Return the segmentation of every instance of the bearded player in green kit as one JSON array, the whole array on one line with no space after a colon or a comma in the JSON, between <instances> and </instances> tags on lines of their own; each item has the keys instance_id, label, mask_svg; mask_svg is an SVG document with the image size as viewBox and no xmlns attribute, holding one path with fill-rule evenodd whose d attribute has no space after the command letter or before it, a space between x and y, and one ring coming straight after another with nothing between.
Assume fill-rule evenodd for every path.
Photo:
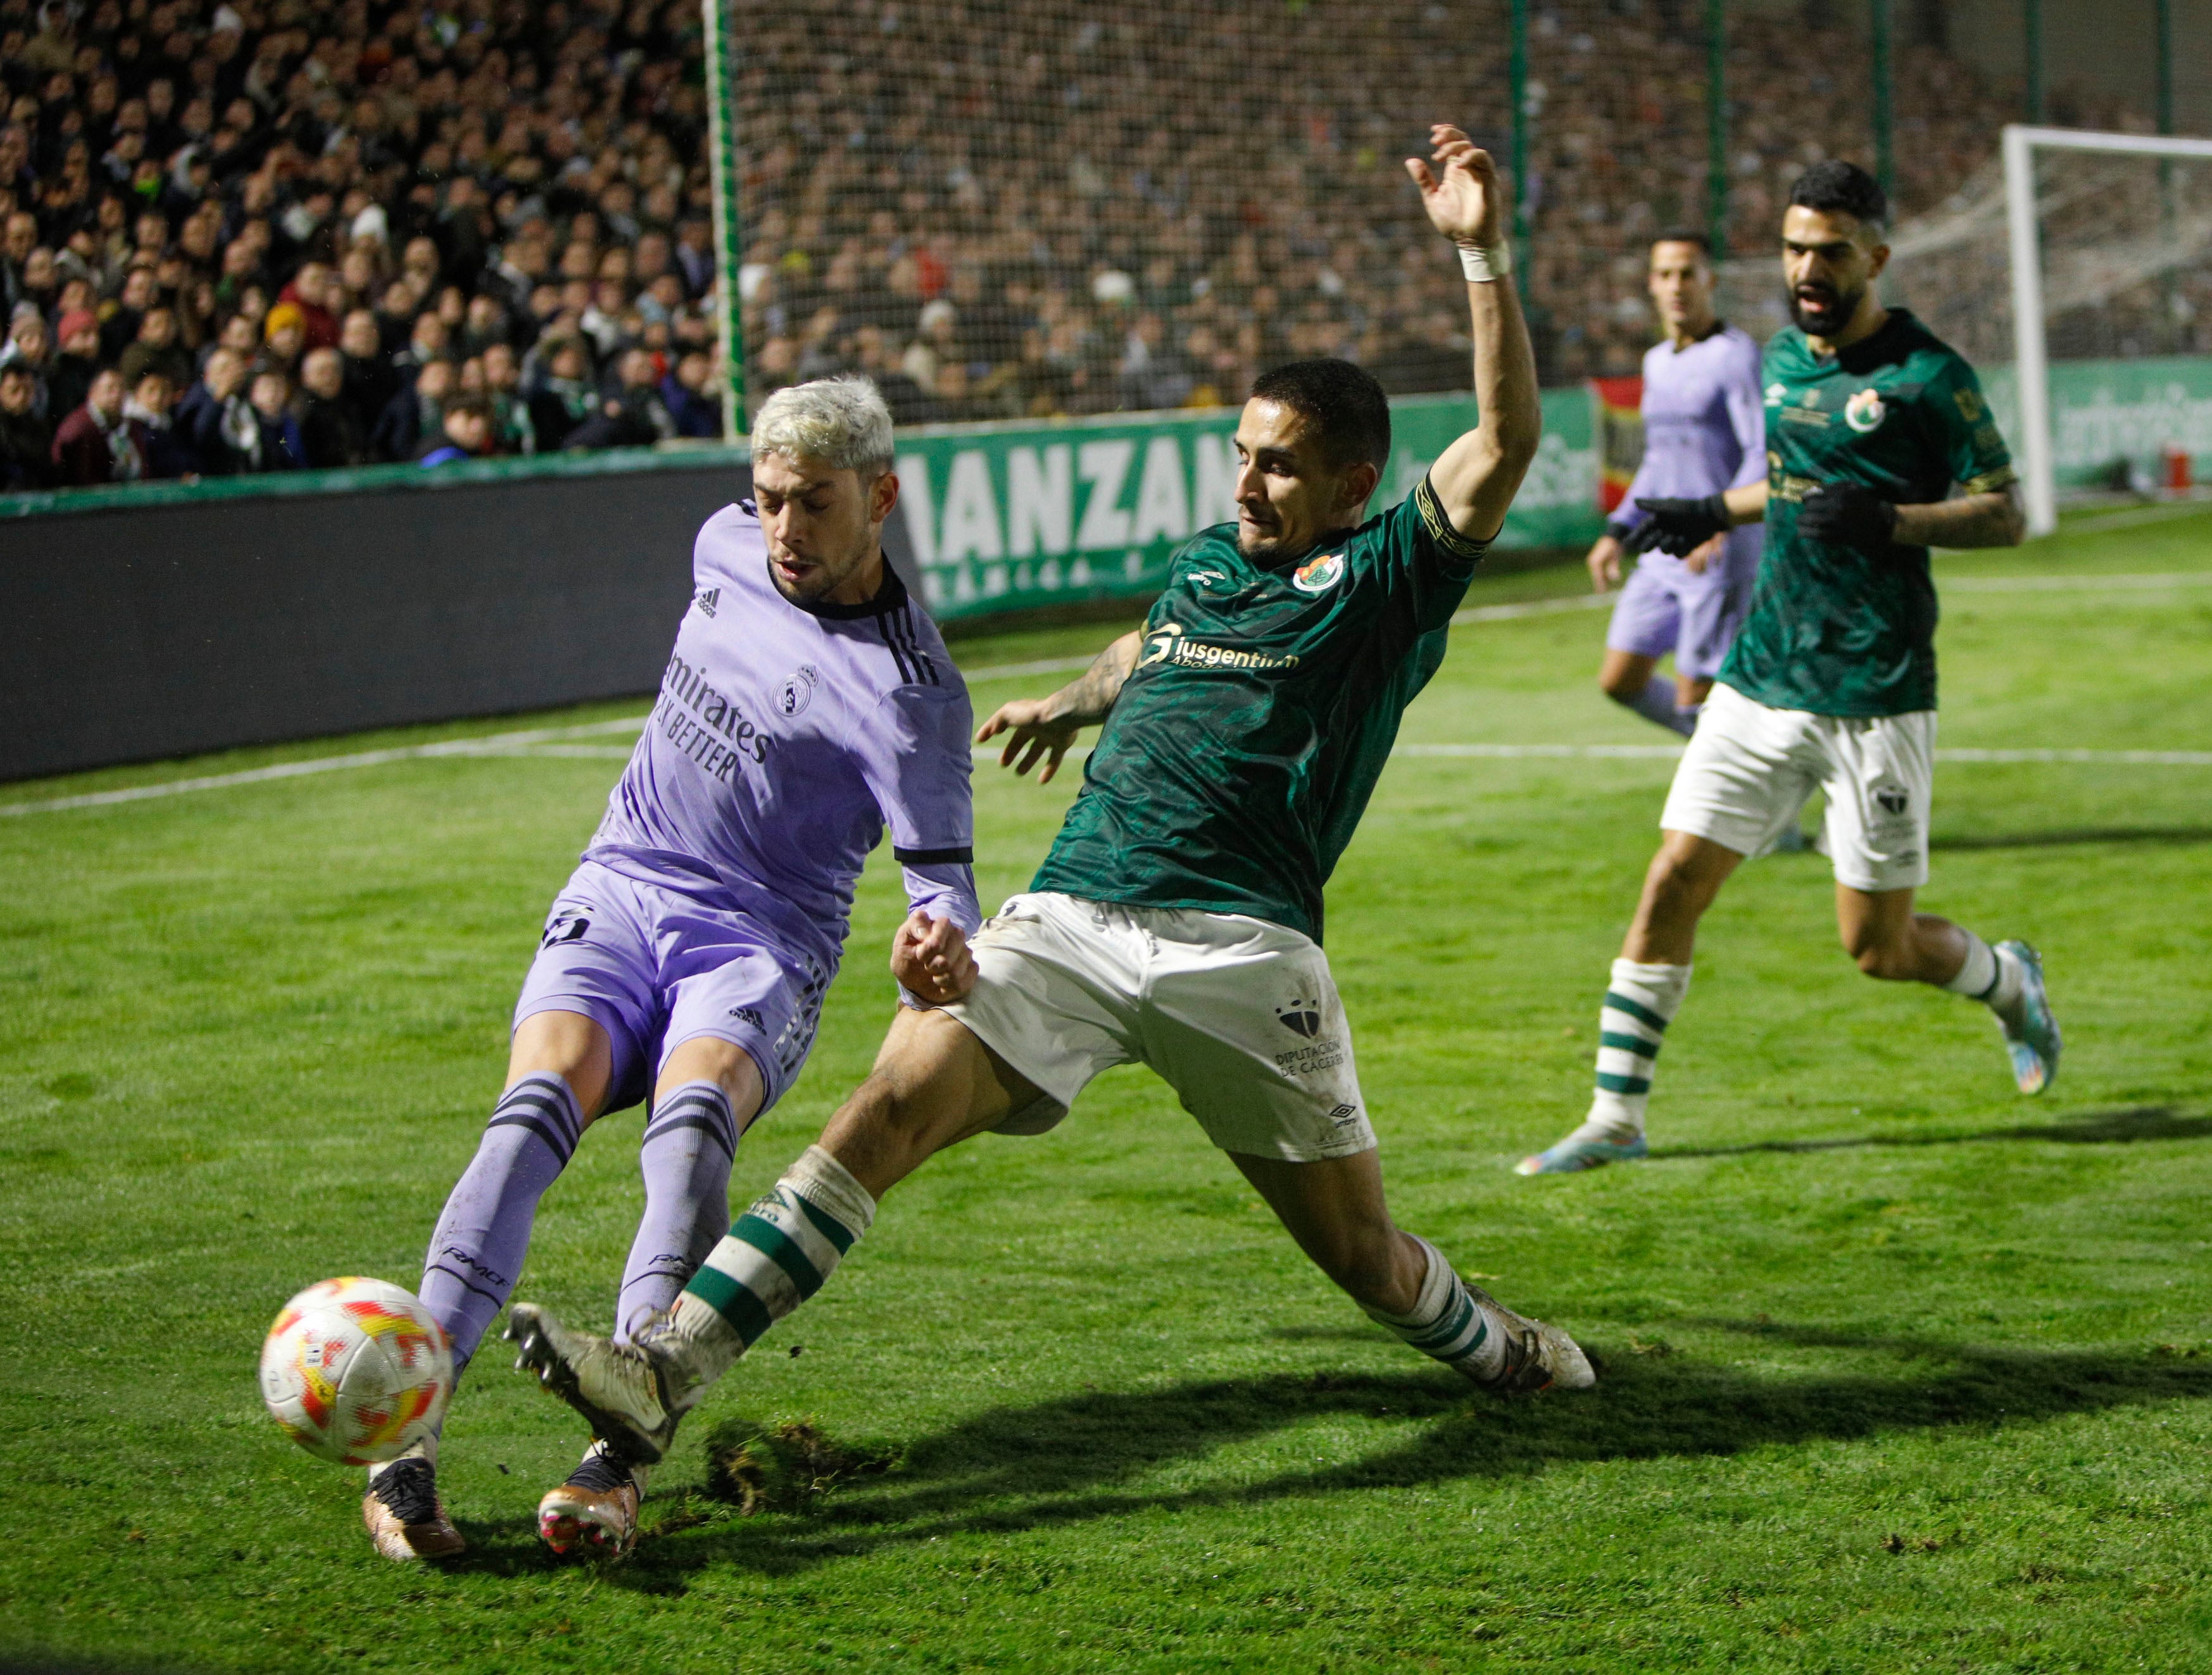
<instances>
[{"instance_id":1,"label":"bearded player in green kit","mask_svg":"<svg viewBox=\"0 0 2212 1675\"><path fill-rule=\"evenodd\" d=\"M1569 1173L1648 1156L1644 1121L1660 1046L1687 988L1697 923L1737 864L1771 847L1816 787L1826 795L1824 847L1834 866L1838 929L1845 950L1869 977L1929 983L1988 1005L2003 1036L2020 1092L2039 1094L2056 1075L2061 1044L2036 950L2021 941L1990 945L1966 928L1913 909L1914 890L1926 882L1935 724L1936 602L1928 549L2015 546L2025 524L2011 462L1970 366L1904 309L1885 309L1873 287L1887 259L1886 197L1872 177L1848 162L1824 162L1799 177L1783 223L1784 257L1796 327L1778 333L1765 351L1768 480L1697 500L1642 500L1670 551L1687 552L1726 528L1764 519L1768 537L1750 608L1679 768L1661 820L1663 838L1602 1004L1595 1091L1587 1120L1563 1140L1516 1166L1522 1174Z\"/></svg>"},{"instance_id":2,"label":"bearded player in green kit","mask_svg":"<svg viewBox=\"0 0 2212 1675\"><path fill-rule=\"evenodd\" d=\"M1434 226L1459 246L1471 312L1479 426L1449 446L1405 503L1365 519L1389 447L1388 403L1371 377L1346 361L1298 362L1261 378L1237 426L1237 524L1206 530L1180 550L1146 628L1111 645L1086 675L1051 697L1003 706L978 737L1006 736L1002 762L1048 778L1084 726L1103 724L1081 792L1035 881L949 959L943 982L953 1001L897 1017L872 1073L791 1170L737 1223L669 1311L620 1347L519 1304L510 1330L526 1362L627 1458L659 1459L682 1416L758 1337L814 1293L872 1219L881 1196L939 1150L985 1131L1036 1134L1059 1122L1089 1080L1115 1065L1142 1060L1158 1071L1320 1267L1377 1321L1480 1387L1502 1394L1594 1383L1590 1363L1565 1332L1520 1316L1463 1282L1441 1252L1391 1222L1342 1006L1320 945L1322 887L1389 753L1402 711L1441 661L1449 623L1534 452L1541 425L1532 357L1512 285L1495 166L1455 128L1437 127L1431 166L1408 160Z\"/></svg>"}]
</instances>

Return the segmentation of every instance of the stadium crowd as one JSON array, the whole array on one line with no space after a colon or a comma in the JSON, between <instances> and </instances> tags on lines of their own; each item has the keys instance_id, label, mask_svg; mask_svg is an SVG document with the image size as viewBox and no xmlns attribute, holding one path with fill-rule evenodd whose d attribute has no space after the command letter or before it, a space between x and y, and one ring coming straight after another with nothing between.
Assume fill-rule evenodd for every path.
<instances>
[{"instance_id":1,"label":"stadium crowd","mask_svg":"<svg viewBox=\"0 0 2212 1675\"><path fill-rule=\"evenodd\" d=\"M1054 0L849 0L834 7L749 8L739 78L748 224L744 318L760 388L847 367L876 374L902 419L1039 416L1231 400L1257 368L1299 355L1340 354L1370 367L1394 393L1465 387L1466 307L1456 270L1436 249L1400 165L1437 112L1465 113L1481 143L1510 155L1504 0L1293 0L1184 9L1155 1L1094 10ZM1531 316L1544 382L1634 371L1651 335L1641 274L1650 239L1668 226L1704 227L1709 203L1704 8L1681 0L1536 0L1529 62ZM1845 9L1811 3L1791 15L1730 9L1731 251L1769 255L1789 183L1809 160L1839 155L1872 161L1869 50ZM1931 207L1972 176L2019 107L2019 89L1994 86L1942 46L1939 8L1920 7L1917 31L1899 48L1895 147L1904 212Z\"/></svg>"},{"instance_id":2,"label":"stadium crowd","mask_svg":"<svg viewBox=\"0 0 2212 1675\"><path fill-rule=\"evenodd\" d=\"M633 445L720 432L702 23L693 0L0 0L0 486L14 489ZM1243 0L1197 12L1150 0L1099 11L1061 0L857 0L781 5L736 4L748 398L836 370L873 374L902 422L1079 414L1231 401L1259 367L1301 355L1348 355L1401 393L1465 385L1465 303L1398 161L1437 112L1486 112L1486 143L1506 149L1504 0ZM1632 371L1650 335L1640 264L1655 231L1704 222L1707 196L1703 9L1683 0L1538 0L1531 36L1530 310L1546 382ZM1870 150L1866 46L1822 6L1796 18L1742 10L1730 26L1732 249L1765 252L1788 181L1808 158ZM2018 100L1945 51L1932 24L1900 49L1896 149L1903 210L1933 207L1983 166Z\"/></svg>"},{"instance_id":3,"label":"stadium crowd","mask_svg":"<svg viewBox=\"0 0 2212 1675\"><path fill-rule=\"evenodd\" d=\"M697 7L683 0L466 0L437 9L350 0L99 0L83 6L0 0L0 68L8 104L0 133L0 295L8 325L0 360L0 472L11 489L622 446L719 434L710 242Z\"/></svg>"}]
</instances>

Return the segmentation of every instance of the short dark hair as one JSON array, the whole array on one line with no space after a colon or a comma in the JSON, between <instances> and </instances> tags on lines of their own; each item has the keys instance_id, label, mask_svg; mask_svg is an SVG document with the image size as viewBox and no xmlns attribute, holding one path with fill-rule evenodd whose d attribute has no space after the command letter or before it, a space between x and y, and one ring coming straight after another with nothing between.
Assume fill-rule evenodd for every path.
<instances>
[{"instance_id":1,"label":"short dark hair","mask_svg":"<svg viewBox=\"0 0 2212 1675\"><path fill-rule=\"evenodd\" d=\"M1653 246L1664 243L1680 243L1693 246L1710 262L1712 256L1712 246L1708 235L1702 232L1682 228L1670 228L1657 234L1651 241Z\"/></svg>"},{"instance_id":2,"label":"short dark hair","mask_svg":"<svg viewBox=\"0 0 2212 1675\"><path fill-rule=\"evenodd\" d=\"M1387 396L1377 380L1362 367L1342 359L1323 358L1287 363L1261 374L1251 385L1250 398L1275 402L1297 412L1317 426L1326 456L1334 466L1365 462L1382 470L1391 450L1391 424Z\"/></svg>"},{"instance_id":3,"label":"short dark hair","mask_svg":"<svg viewBox=\"0 0 2212 1675\"><path fill-rule=\"evenodd\" d=\"M1828 160L1813 165L1800 174L1790 189L1790 204L1821 212L1849 214L1873 231L1886 228L1890 215L1887 196L1878 181L1865 170L1844 160Z\"/></svg>"}]
</instances>

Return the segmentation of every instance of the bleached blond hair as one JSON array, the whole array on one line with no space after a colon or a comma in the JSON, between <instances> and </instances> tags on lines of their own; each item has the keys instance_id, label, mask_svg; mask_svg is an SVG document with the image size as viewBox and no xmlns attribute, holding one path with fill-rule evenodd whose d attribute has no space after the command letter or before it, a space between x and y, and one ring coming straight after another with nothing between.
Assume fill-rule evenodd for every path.
<instances>
[{"instance_id":1,"label":"bleached blond hair","mask_svg":"<svg viewBox=\"0 0 2212 1675\"><path fill-rule=\"evenodd\" d=\"M806 382L777 391L765 401L756 416L750 440L755 455L774 452L794 460L802 457L823 461L838 470L856 470L869 476L890 469L893 462L892 418L883 397L872 380L861 375L845 375Z\"/></svg>"}]
</instances>

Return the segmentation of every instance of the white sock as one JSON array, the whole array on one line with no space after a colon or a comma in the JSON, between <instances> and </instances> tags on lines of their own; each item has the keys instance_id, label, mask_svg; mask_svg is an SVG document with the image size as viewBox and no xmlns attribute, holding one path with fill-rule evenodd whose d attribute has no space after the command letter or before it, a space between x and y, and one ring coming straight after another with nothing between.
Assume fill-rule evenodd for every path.
<instances>
[{"instance_id":1,"label":"white sock","mask_svg":"<svg viewBox=\"0 0 2212 1675\"><path fill-rule=\"evenodd\" d=\"M1666 1031L1687 992L1692 965L1649 964L1619 959L1613 962L1600 1020L1600 1045L1596 1058L1596 1084L1588 1117L1571 1138L1623 1143L1643 1134L1656 1060Z\"/></svg>"},{"instance_id":2,"label":"white sock","mask_svg":"<svg viewBox=\"0 0 2212 1675\"><path fill-rule=\"evenodd\" d=\"M1960 928L1968 943L1968 951L1960 970L1942 987L1980 1001L1994 1010L2003 1014L2017 1005L2022 995L2025 969L2021 962L2008 951L1991 947L1970 931Z\"/></svg>"},{"instance_id":3,"label":"white sock","mask_svg":"<svg viewBox=\"0 0 2212 1675\"><path fill-rule=\"evenodd\" d=\"M872 1223L877 1207L872 1196L830 1153L815 1144L736 1223L692 1277L655 1335L679 1353L697 1389L718 1377L773 1325L811 1296Z\"/></svg>"},{"instance_id":4,"label":"white sock","mask_svg":"<svg viewBox=\"0 0 2212 1675\"><path fill-rule=\"evenodd\" d=\"M1401 1315L1370 1308L1364 1312L1412 1346L1480 1381L1495 1378L1503 1369L1506 1339L1502 1326L1459 1277L1435 1246L1413 1235L1428 1257L1428 1266L1413 1310Z\"/></svg>"}]
</instances>

